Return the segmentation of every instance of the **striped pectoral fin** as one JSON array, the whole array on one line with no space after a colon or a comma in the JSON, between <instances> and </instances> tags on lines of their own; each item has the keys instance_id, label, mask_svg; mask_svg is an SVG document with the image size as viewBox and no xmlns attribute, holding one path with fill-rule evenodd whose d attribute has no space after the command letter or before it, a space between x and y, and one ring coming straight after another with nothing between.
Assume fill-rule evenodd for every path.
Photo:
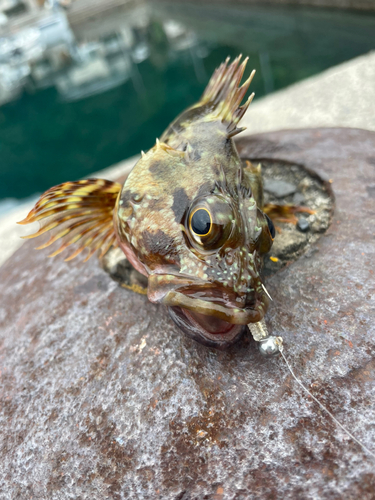
<instances>
[{"instance_id":1,"label":"striped pectoral fin","mask_svg":"<svg viewBox=\"0 0 375 500\"><path fill-rule=\"evenodd\" d=\"M307 207L291 205L281 205L273 204L269 203L264 205L263 210L273 222L283 222L295 224L299 221L298 220L295 214L300 213L314 214L315 211Z\"/></svg>"},{"instance_id":2,"label":"striped pectoral fin","mask_svg":"<svg viewBox=\"0 0 375 500\"><path fill-rule=\"evenodd\" d=\"M117 242L113 224L113 213L118 196L121 190L121 184L101 179L89 179L80 181L63 183L50 189L43 194L25 219L18 224L27 224L39 221L40 229L34 234L22 237L26 239L40 236L47 232L51 234L50 239L36 249L45 248L61 239L61 246L52 253L50 257L57 255L73 244L76 250L64 260L71 260L84 250L89 249L84 261L88 260L96 251L100 251L101 256L105 254L111 246L116 246Z\"/></svg>"}]
</instances>

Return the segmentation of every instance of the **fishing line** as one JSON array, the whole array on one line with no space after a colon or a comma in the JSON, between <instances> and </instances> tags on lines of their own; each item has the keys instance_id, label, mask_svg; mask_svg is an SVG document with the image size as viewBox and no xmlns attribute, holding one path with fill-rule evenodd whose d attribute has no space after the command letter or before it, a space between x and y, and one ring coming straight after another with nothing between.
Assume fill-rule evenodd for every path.
<instances>
[{"instance_id":1,"label":"fishing line","mask_svg":"<svg viewBox=\"0 0 375 500\"><path fill-rule=\"evenodd\" d=\"M354 441L364 450L374 458L375 458L375 453L370 450L352 434L345 428L327 408L309 391L297 377L294 372L289 363L284 353L283 339L281 337L277 337L276 342L278 346L280 354L285 362L287 367L291 374L294 379L306 393L310 395L315 402L327 413L336 424L338 426Z\"/></svg>"}]
</instances>

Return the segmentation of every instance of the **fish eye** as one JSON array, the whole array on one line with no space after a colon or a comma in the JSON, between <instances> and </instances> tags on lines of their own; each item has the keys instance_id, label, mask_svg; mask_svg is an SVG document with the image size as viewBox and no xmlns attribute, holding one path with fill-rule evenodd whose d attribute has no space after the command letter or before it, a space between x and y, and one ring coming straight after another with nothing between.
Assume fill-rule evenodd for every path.
<instances>
[{"instance_id":1,"label":"fish eye","mask_svg":"<svg viewBox=\"0 0 375 500\"><path fill-rule=\"evenodd\" d=\"M188 211L186 222L186 235L193 246L200 250L211 252L212 251L222 247L232 233L234 218L233 210L230 203L223 197L219 195L210 195L206 197L201 197L195 201Z\"/></svg>"},{"instance_id":2,"label":"fish eye","mask_svg":"<svg viewBox=\"0 0 375 500\"><path fill-rule=\"evenodd\" d=\"M274 239L276 234L274 225L272 221L266 213L265 215L267 222L268 226L272 239Z\"/></svg>"},{"instance_id":3,"label":"fish eye","mask_svg":"<svg viewBox=\"0 0 375 500\"><path fill-rule=\"evenodd\" d=\"M196 235L200 237L209 235L212 228L212 218L210 212L205 208L196 208L192 213L190 217L190 227L192 232Z\"/></svg>"}]
</instances>

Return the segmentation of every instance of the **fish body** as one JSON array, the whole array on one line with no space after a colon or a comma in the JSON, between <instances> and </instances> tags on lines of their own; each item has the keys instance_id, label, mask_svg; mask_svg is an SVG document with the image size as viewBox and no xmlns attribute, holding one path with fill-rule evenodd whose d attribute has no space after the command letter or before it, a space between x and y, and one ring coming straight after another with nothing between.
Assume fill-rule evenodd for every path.
<instances>
[{"instance_id":1,"label":"fish body","mask_svg":"<svg viewBox=\"0 0 375 500\"><path fill-rule=\"evenodd\" d=\"M227 59L214 73L200 101L177 117L147 153L143 153L123 185L99 179L91 179L59 185L47 191L22 223L41 220L41 228L33 237L52 230L54 235L40 249L61 238L63 243L53 256L74 243L78 247L68 260L88 247L88 258L98 250L103 254L112 246L119 246L135 269L148 278L147 296L151 302L166 304L173 320L181 330L203 344L221 349L228 347L240 338L249 323L257 323L263 319L269 302L261 277L263 257L271 248L274 235L272 222L263 211L263 197L260 168L248 163L244 166L237 152L233 139L242 129L237 126L252 100L253 95L241 106L254 73L240 86L247 60L241 63L239 57L230 64Z\"/></svg>"}]
</instances>

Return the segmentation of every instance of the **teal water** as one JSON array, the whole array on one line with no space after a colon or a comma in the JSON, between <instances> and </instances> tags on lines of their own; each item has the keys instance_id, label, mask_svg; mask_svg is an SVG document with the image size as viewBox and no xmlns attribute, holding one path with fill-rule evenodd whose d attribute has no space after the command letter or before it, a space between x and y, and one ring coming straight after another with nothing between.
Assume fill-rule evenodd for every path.
<instances>
[{"instance_id":1,"label":"teal water","mask_svg":"<svg viewBox=\"0 0 375 500\"><path fill-rule=\"evenodd\" d=\"M129 79L116 87L94 95L71 101L53 86L38 90L30 84L19 98L0 107L0 199L9 197L22 198L41 192L58 183L86 176L149 148L167 125L178 113L198 99L215 67L228 55L234 57L241 52L250 57L249 67L258 69L252 85L256 98L315 74L323 70L374 49L375 14L292 7L277 8L271 7L189 7L170 4L157 7L150 11L148 25L133 30L133 40L126 57L133 57ZM148 53L144 61L138 63L134 54L137 44ZM178 22L182 36L171 36L171 21Z\"/></svg>"}]
</instances>

